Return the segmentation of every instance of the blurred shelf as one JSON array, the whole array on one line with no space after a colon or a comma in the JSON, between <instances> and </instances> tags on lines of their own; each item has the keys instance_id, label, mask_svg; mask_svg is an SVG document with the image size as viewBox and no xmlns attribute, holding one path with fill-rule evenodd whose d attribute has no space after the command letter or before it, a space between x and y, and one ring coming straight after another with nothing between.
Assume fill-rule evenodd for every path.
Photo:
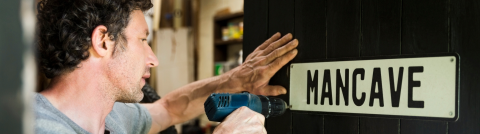
<instances>
[{"instance_id":1,"label":"blurred shelf","mask_svg":"<svg viewBox=\"0 0 480 134\"><path fill-rule=\"evenodd\" d=\"M243 17L244 13L245 12L238 12L236 13L228 14L215 16L214 19L216 21L224 21L233 19L238 18L239 18Z\"/></svg>"},{"instance_id":2,"label":"blurred shelf","mask_svg":"<svg viewBox=\"0 0 480 134\"><path fill-rule=\"evenodd\" d=\"M235 44L239 44L243 43L243 39L234 39L223 41L225 40L218 39L214 41L214 43L216 46L219 45L226 45Z\"/></svg>"},{"instance_id":3,"label":"blurred shelf","mask_svg":"<svg viewBox=\"0 0 480 134\"><path fill-rule=\"evenodd\" d=\"M214 55L214 59L213 57L214 62L226 62L229 57L228 56L236 55L231 53L237 50L232 50L232 48L238 48L238 46L233 45L238 44L243 45L243 39L239 39L223 40L223 29L225 28L229 28L230 25L237 25L243 21L244 16L244 12L236 12L234 13L226 13L219 15L217 15L213 17L214 23L213 31L214 35L213 39ZM230 33L230 28L229 31Z\"/></svg>"}]
</instances>

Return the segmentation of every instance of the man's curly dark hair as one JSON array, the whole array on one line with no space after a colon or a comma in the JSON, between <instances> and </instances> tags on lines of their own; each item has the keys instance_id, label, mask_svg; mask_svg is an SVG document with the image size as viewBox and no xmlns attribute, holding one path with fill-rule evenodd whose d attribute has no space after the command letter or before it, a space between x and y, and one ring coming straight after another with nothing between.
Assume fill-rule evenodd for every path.
<instances>
[{"instance_id":1,"label":"man's curly dark hair","mask_svg":"<svg viewBox=\"0 0 480 134\"><path fill-rule=\"evenodd\" d=\"M123 32L127 25L130 19L130 14L135 10L140 10L145 11L153 7L151 0L43 0L37 4L38 11L37 20L38 18L37 29L38 35L37 40L38 58L39 64L42 70L48 78L52 78L75 69L81 61L86 59L90 56L88 51L92 44L90 38L93 31L98 25L103 25L108 28L106 32L115 43L114 49L126 47L118 43L126 40Z\"/></svg>"}]
</instances>

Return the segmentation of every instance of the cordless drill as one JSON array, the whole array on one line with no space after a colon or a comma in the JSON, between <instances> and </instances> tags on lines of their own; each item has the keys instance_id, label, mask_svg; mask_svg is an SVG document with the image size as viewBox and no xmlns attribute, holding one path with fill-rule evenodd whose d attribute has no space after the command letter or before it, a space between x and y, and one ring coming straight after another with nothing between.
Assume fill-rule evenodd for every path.
<instances>
[{"instance_id":1,"label":"cordless drill","mask_svg":"<svg viewBox=\"0 0 480 134\"><path fill-rule=\"evenodd\" d=\"M219 122L223 121L226 117L238 108L245 106L256 112L260 113L265 116L265 118L278 116L283 114L286 109L290 108L286 103L286 102L281 99L277 98L273 98L260 95L256 95L245 92L246 93L238 93L234 94L226 93L213 93L209 96L204 104L205 111L207 116L210 121L215 121Z\"/></svg>"}]
</instances>

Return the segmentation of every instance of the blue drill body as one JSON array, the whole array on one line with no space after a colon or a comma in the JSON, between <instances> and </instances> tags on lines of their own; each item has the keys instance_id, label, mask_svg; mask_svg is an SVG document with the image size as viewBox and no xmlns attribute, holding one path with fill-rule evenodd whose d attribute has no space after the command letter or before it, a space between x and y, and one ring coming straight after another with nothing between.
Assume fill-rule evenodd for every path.
<instances>
[{"instance_id":1,"label":"blue drill body","mask_svg":"<svg viewBox=\"0 0 480 134\"><path fill-rule=\"evenodd\" d=\"M231 113L240 107L245 106L256 112L263 114L267 118L271 116L277 116L283 114L287 108L286 104L283 100L276 98L271 98L260 95L255 95L248 93L239 93L235 94L223 93L212 93L207 99L204 105L206 114L210 121L218 121L218 122L222 121Z\"/></svg>"}]
</instances>

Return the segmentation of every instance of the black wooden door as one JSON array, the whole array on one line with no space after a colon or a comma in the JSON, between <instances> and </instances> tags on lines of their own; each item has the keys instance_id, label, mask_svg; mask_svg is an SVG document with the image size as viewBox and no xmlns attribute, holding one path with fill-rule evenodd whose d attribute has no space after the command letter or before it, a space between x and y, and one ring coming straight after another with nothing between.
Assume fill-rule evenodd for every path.
<instances>
[{"instance_id":1,"label":"black wooden door","mask_svg":"<svg viewBox=\"0 0 480 134\"><path fill-rule=\"evenodd\" d=\"M313 112L287 111L283 116L267 119L266 124L267 132L272 134L289 133L301 134L306 133L348 134L353 133L371 134L400 133L410 134L439 133L480 133L480 82L478 82L480 75L480 1L476 0L245 0L245 23L244 48L245 56L265 40L276 32L291 33L299 40L298 55L292 62L319 61L331 58L360 57L371 56L418 54L443 53L457 53L460 57L460 96L459 119L455 122L419 120L396 118L386 118L343 116L333 114L325 115ZM281 85L288 89L290 84L287 72L288 65L283 68L271 79L270 84ZM289 102L288 93L279 97Z\"/></svg>"}]
</instances>

